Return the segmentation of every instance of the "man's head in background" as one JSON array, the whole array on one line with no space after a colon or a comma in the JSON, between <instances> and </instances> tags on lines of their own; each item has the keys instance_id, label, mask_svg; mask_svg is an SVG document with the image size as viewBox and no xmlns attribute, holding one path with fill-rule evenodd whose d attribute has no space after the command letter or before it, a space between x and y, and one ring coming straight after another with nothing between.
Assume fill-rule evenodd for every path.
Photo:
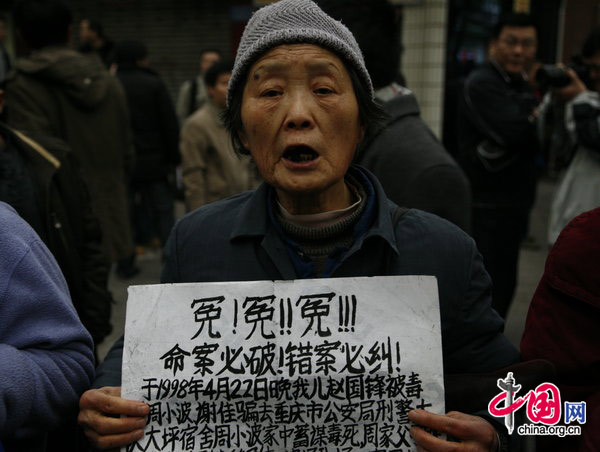
<instances>
[{"instance_id":1,"label":"man's head in background","mask_svg":"<svg viewBox=\"0 0 600 452\"><path fill-rule=\"evenodd\" d=\"M30 50L36 50L51 45L66 45L69 40L70 36L72 17L70 10L65 4L58 0L20 0L15 6L13 13L14 22L18 34L23 40Z\"/></svg>"},{"instance_id":2,"label":"man's head in background","mask_svg":"<svg viewBox=\"0 0 600 452\"><path fill-rule=\"evenodd\" d=\"M205 74L204 79L208 95L210 96L212 102L219 108L223 109L226 107L227 91L229 81L233 68L233 62L229 61L218 61L209 68Z\"/></svg>"},{"instance_id":3,"label":"man's head in background","mask_svg":"<svg viewBox=\"0 0 600 452\"><path fill-rule=\"evenodd\" d=\"M148 53L146 45L140 41L132 40L127 41L122 41L117 43L115 47L115 62L119 68L126 67L139 66L143 67L148 65Z\"/></svg>"},{"instance_id":4,"label":"man's head in background","mask_svg":"<svg viewBox=\"0 0 600 452\"><path fill-rule=\"evenodd\" d=\"M105 39L103 27L101 23L95 19L85 18L80 21L79 26L79 37L82 45L88 45L93 48L97 48L101 47Z\"/></svg>"},{"instance_id":5,"label":"man's head in background","mask_svg":"<svg viewBox=\"0 0 600 452\"><path fill-rule=\"evenodd\" d=\"M386 0L316 0L315 2L330 16L346 25L356 39L363 54L366 66L375 89L379 89L392 83L398 75L401 50L398 33L398 25L395 8Z\"/></svg>"},{"instance_id":6,"label":"man's head in background","mask_svg":"<svg viewBox=\"0 0 600 452\"><path fill-rule=\"evenodd\" d=\"M490 57L505 71L510 74L517 74L522 72L529 68L534 61L537 50L537 30L530 16L525 14L516 14L512 13L501 17L500 21L494 26L490 43Z\"/></svg>"},{"instance_id":7,"label":"man's head in background","mask_svg":"<svg viewBox=\"0 0 600 452\"><path fill-rule=\"evenodd\" d=\"M222 56L221 52L215 49L204 49L200 55L200 72L205 75L209 68L217 62L222 60Z\"/></svg>"}]
</instances>

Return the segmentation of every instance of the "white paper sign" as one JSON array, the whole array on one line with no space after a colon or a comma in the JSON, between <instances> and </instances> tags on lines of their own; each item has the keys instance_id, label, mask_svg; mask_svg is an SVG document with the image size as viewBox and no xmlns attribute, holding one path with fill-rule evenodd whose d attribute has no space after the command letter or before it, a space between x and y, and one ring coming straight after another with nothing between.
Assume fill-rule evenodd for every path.
<instances>
[{"instance_id":1,"label":"white paper sign","mask_svg":"<svg viewBox=\"0 0 600 452\"><path fill-rule=\"evenodd\" d=\"M436 413L444 413L444 398L440 319L436 278L427 276L387 276L353 278L134 286L129 288L123 362L122 397L144 401L152 407L143 439L123 449L127 451L216 451L245 452L288 451L303 452L386 451L415 450L407 414L412 408L424 408Z\"/></svg>"}]
</instances>

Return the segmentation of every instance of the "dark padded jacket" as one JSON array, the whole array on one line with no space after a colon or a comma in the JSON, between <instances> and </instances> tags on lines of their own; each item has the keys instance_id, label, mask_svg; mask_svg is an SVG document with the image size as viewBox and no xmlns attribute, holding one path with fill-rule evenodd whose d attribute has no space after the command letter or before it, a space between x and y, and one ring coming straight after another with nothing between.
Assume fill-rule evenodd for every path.
<instances>
[{"instance_id":1,"label":"dark padded jacket","mask_svg":"<svg viewBox=\"0 0 600 452\"><path fill-rule=\"evenodd\" d=\"M133 244L127 202L126 177L133 164L133 151L126 100L120 83L115 77L109 74L95 54L86 56L62 46L49 46L34 52L28 57L20 59L6 85L7 122L12 127L30 134L55 137L66 142L79 163L91 196L92 207L101 224L105 249L113 260L129 257L133 251Z\"/></svg>"},{"instance_id":2,"label":"dark padded jacket","mask_svg":"<svg viewBox=\"0 0 600 452\"><path fill-rule=\"evenodd\" d=\"M176 114L166 86L159 76L151 69L136 66L129 63L119 64L117 75L123 86L128 102L136 154L132 180L141 182L165 180L169 169L175 167L179 162L179 127Z\"/></svg>"},{"instance_id":3,"label":"dark padded jacket","mask_svg":"<svg viewBox=\"0 0 600 452\"><path fill-rule=\"evenodd\" d=\"M440 300L444 369L446 373L484 372L501 368L518 361L518 353L502 334L503 321L491 307L490 291L491 284L473 240L456 226L436 216L412 208L398 220L394 220L395 205L388 199L374 176L358 166L351 170L355 178L366 181L372 188L367 202L375 206L374 213L365 232L359 235L333 268L332 277L392 275L433 275L437 277ZM286 244L271 219L270 187L264 183L255 191L246 192L221 201L206 205L192 212L179 221L173 230L165 250L166 259L161 279L164 283L270 280L290 280L298 277ZM98 370L94 387L121 385L122 338Z\"/></svg>"},{"instance_id":4,"label":"dark padded jacket","mask_svg":"<svg viewBox=\"0 0 600 452\"><path fill-rule=\"evenodd\" d=\"M93 214L87 189L70 152L64 143L58 139L36 137L35 141L28 137L5 126L0 123L0 132L7 143L6 148L0 151L0 200L9 203L32 226L55 257L68 284L71 298L81 320L97 344L111 331L110 318L112 297L107 288L109 269L109 263L101 245L102 234L98 220Z\"/></svg>"},{"instance_id":5,"label":"dark padded jacket","mask_svg":"<svg viewBox=\"0 0 600 452\"><path fill-rule=\"evenodd\" d=\"M472 72L466 80L459 105L458 130L459 152L459 161L470 181L473 194L473 200L476 207L518 206L531 207L534 199L536 176L534 158L538 147L535 123L532 119L533 111L538 102L528 81L519 75L510 75L505 72L494 62L487 62ZM509 155L514 157L507 166L496 172L489 172L477 157L476 148L484 140L488 140L505 149Z\"/></svg>"},{"instance_id":6,"label":"dark padded jacket","mask_svg":"<svg viewBox=\"0 0 600 452\"><path fill-rule=\"evenodd\" d=\"M382 105L389 117L384 129L362 148L355 161L371 171L380 181L387 196L397 205L423 210L437 215L450 221L466 231L470 230L471 195L469 183L461 169L420 117L420 110L414 94L399 94Z\"/></svg>"}]
</instances>

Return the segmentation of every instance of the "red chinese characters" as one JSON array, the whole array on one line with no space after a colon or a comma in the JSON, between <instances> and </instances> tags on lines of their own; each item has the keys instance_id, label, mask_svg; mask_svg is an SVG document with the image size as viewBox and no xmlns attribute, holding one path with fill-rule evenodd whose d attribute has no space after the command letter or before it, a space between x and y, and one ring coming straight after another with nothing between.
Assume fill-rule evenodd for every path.
<instances>
[{"instance_id":1,"label":"red chinese characters","mask_svg":"<svg viewBox=\"0 0 600 452\"><path fill-rule=\"evenodd\" d=\"M544 383L537 386L535 390L531 390L523 397L518 398L508 405L505 402L506 399L512 399L506 391L501 392L491 400L488 406L488 410L493 416L500 417L509 415L515 412L525 404L527 405L527 416L531 422L549 425L554 425L558 423L561 417L561 404L560 391L554 384L548 383Z\"/></svg>"}]
</instances>

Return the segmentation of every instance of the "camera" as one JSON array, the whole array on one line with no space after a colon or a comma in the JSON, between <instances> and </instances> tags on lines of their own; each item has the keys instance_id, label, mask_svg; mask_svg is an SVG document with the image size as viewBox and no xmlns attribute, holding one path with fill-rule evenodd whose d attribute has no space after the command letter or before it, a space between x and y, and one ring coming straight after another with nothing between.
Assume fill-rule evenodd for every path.
<instances>
[{"instance_id":1,"label":"camera","mask_svg":"<svg viewBox=\"0 0 600 452\"><path fill-rule=\"evenodd\" d=\"M572 81L564 68L553 65L542 65L538 70L535 77L540 86L547 88L549 87L554 88L561 88L569 85ZM579 61L574 61L567 66L572 69L573 69L581 81L588 87L589 81L589 72L587 66Z\"/></svg>"}]
</instances>

